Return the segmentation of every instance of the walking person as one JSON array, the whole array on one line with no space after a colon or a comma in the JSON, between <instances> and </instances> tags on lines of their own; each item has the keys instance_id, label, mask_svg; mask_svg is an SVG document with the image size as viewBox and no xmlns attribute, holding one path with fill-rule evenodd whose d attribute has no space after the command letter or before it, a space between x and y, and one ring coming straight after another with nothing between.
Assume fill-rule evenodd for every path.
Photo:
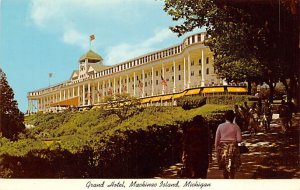
<instances>
[{"instance_id":1,"label":"walking person","mask_svg":"<svg viewBox=\"0 0 300 190\"><path fill-rule=\"evenodd\" d=\"M285 133L289 127L289 125L291 118L291 114L289 113L291 113L288 106L285 101L286 100L282 100L281 103L282 104L278 107L279 117L281 121L282 133Z\"/></svg>"},{"instance_id":2,"label":"walking person","mask_svg":"<svg viewBox=\"0 0 300 190\"><path fill-rule=\"evenodd\" d=\"M226 121L218 126L216 133L215 142L215 146L217 153L217 157L219 166L220 167L218 168L223 170L223 175L225 179L231 178L232 180L235 176L235 172L240 166L241 165L239 148L238 147L238 143L242 141L241 131L238 125L234 124L233 121L235 116L233 110L230 110L225 113L225 117Z\"/></svg>"},{"instance_id":3,"label":"walking person","mask_svg":"<svg viewBox=\"0 0 300 190\"><path fill-rule=\"evenodd\" d=\"M258 121L257 105L258 104L254 103L253 104L250 109L249 112L249 129L250 133L253 133L255 135L259 128Z\"/></svg>"},{"instance_id":4,"label":"walking person","mask_svg":"<svg viewBox=\"0 0 300 190\"><path fill-rule=\"evenodd\" d=\"M210 139L211 135L210 136L210 131L205 120L201 115L195 116L185 132L183 142L183 153L182 160L186 168L185 177L190 178L207 178L207 171L209 163L209 155L211 151Z\"/></svg>"}]
</instances>

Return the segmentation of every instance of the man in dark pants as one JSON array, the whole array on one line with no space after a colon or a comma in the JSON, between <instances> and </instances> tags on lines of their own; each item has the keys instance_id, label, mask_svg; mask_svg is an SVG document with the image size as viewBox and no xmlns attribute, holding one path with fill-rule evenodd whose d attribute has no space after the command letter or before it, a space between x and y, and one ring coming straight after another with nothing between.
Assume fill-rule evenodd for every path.
<instances>
[{"instance_id":1,"label":"man in dark pants","mask_svg":"<svg viewBox=\"0 0 300 190\"><path fill-rule=\"evenodd\" d=\"M205 120L202 116L198 115L193 118L191 123L187 128L184 135L183 146L183 161L186 167L186 177L191 178L207 178L207 171L209 163L209 155L211 147L210 143L210 139L211 135L208 128L207 124Z\"/></svg>"}]
</instances>

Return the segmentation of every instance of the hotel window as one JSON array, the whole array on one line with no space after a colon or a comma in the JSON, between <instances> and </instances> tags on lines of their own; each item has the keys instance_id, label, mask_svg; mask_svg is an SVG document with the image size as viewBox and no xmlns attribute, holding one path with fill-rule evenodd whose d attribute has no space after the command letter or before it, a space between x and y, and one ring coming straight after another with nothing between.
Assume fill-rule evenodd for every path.
<instances>
[{"instance_id":1,"label":"hotel window","mask_svg":"<svg viewBox=\"0 0 300 190\"><path fill-rule=\"evenodd\" d=\"M199 71L199 75L200 77L202 73L200 69Z\"/></svg>"},{"instance_id":2,"label":"hotel window","mask_svg":"<svg viewBox=\"0 0 300 190\"><path fill-rule=\"evenodd\" d=\"M132 77L132 81L134 81L134 77Z\"/></svg>"},{"instance_id":3,"label":"hotel window","mask_svg":"<svg viewBox=\"0 0 300 190\"><path fill-rule=\"evenodd\" d=\"M147 82L145 82L145 87L147 87Z\"/></svg>"},{"instance_id":4,"label":"hotel window","mask_svg":"<svg viewBox=\"0 0 300 190\"><path fill-rule=\"evenodd\" d=\"M206 69L206 74L209 74L209 68Z\"/></svg>"},{"instance_id":5,"label":"hotel window","mask_svg":"<svg viewBox=\"0 0 300 190\"><path fill-rule=\"evenodd\" d=\"M181 80L181 75L178 75L178 80Z\"/></svg>"},{"instance_id":6,"label":"hotel window","mask_svg":"<svg viewBox=\"0 0 300 190\"><path fill-rule=\"evenodd\" d=\"M199 61L199 65L201 65L202 60L200 58Z\"/></svg>"},{"instance_id":7,"label":"hotel window","mask_svg":"<svg viewBox=\"0 0 300 190\"><path fill-rule=\"evenodd\" d=\"M112 81L110 85L112 88L113 84Z\"/></svg>"},{"instance_id":8,"label":"hotel window","mask_svg":"<svg viewBox=\"0 0 300 190\"><path fill-rule=\"evenodd\" d=\"M136 76L136 80L139 80L139 78L140 77Z\"/></svg>"},{"instance_id":9,"label":"hotel window","mask_svg":"<svg viewBox=\"0 0 300 190\"><path fill-rule=\"evenodd\" d=\"M194 61L192 61L191 64L192 67L194 65Z\"/></svg>"},{"instance_id":10,"label":"hotel window","mask_svg":"<svg viewBox=\"0 0 300 190\"><path fill-rule=\"evenodd\" d=\"M174 71L174 67L172 65L172 73Z\"/></svg>"},{"instance_id":11,"label":"hotel window","mask_svg":"<svg viewBox=\"0 0 300 190\"><path fill-rule=\"evenodd\" d=\"M178 65L178 71L182 70L181 69L181 66L180 68L181 65Z\"/></svg>"},{"instance_id":12,"label":"hotel window","mask_svg":"<svg viewBox=\"0 0 300 190\"><path fill-rule=\"evenodd\" d=\"M206 64L209 64L209 57L207 57L206 60Z\"/></svg>"},{"instance_id":13,"label":"hotel window","mask_svg":"<svg viewBox=\"0 0 300 190\"><path fill-rule=\"evenodd\" d=\"M128 82L130 82L130 78L128 78Z\"/></svg>"},{"instance_id":14,"label":"hotel window","mask_svg":"<svg viewBox=\"0 0 300 190\"><path fill-rule=\"evenodd\" d=\"M166 72L169 72L169 68L166 68Z\"/></svg>"},{"instance_id":15,"label":"hotel window","mask_svg":"<svg viewBox=\"0 0 300 190\"><path fill-rule=\"evenodd\" d=\"M156 76L158 76L158 71L156 71Z\"/></svg>"},{"instance_id":16,"label":"hotel window","mask_svg":"<svg viewBox=\"0 0 300 190\"><path fill-rule=\"evenodd\" d=\"M158 80L156 80L156 85L158 85Z\"/></svg>"},{"instance_id":17,"label":"hotel window","mask_svg":"<svg viewBox=\"0 0 300 190\"><path fill-rule=\"evenodd\" d=\"M145 80L147 77L147 72L145 75Z\"/></svg>"},{"instance_id":18,"label":"hotel window","mask_svg":"<svg viewBox=\"0 0 300 190\"><path fill-rule=\"evenodd\" d=\"M194 71L191 71L191 76L194 76Z\"/></svg>"},{"instance_id":19,"label":"hotel window","mask_svg":"<svg viewBox=\"0 0 300 190\"><path fill-rule=\"evenodd\" d=\"M174 76L172 76L172 82L174 82Z\"/></svg>"}]
</instances>

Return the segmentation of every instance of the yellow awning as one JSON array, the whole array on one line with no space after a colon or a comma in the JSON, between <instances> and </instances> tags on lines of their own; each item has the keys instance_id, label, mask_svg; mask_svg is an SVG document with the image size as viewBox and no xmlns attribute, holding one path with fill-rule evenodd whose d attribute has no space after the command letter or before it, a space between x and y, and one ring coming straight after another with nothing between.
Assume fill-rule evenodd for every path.
<instances>
[{"instance_id":1,"label":"yellow awning","mask_svg":"<svg viewBox=\"0 0 300 190\"><path fill-rule=\"evenodd\" d=\"M173 99L176 99L181 97L185 95L186 91L178 94L173 95Z\"/></svg>"},{"instance_id":2,"label":"yellow awning","mask_svg":"<svg viewBox=\"0 0 300 190\"><path fill-rule=\"evenodd\" d=\"M155 102L160 101L161 97L159 96L160 97L155 97L150 100L153 102Z\"/></svg>"},{"instance_id":3,"label":"yellow awning","mask_svg":"<svg viewBox=\"0 0 300 190\"><path fill-rule=\"evenodd\" d=\"M214 87L212 88L204 88L202 92L203 93L215 93L224 92L224 87Z\"/></svg>"},{"instance_id":4,"label":"yellow awning","mask_svg":"<svg viewBox=\"0 0 300 190\"><path fill-rule=\"evenodd\" d=\"M151 98L145 98L141 100L141 103L146 103L150 102Z\"/></svg>"},{"instance_id":5,"label":"yellow awning","mask_svg":"<svg viewBox=\"0 0 300 190\"><path fill-rule=\"evenodd\" d=\"M74 106L78 106L79 97L75 97L67 100L65 100L58 102L50 104L51 107L57 107L59 106L63 107Z\"/></svg>"},{"instance_id":6,"label":"yellow awning","mask_svg":"<svg viewBox=\"0 0 300 190\"><path fill-rule=\"evenodd\" d=\"M185 95L195 95L200 93L200 89L190 89L192 90L188 90Z\"/></svg>"},{"instance_id":7,"label":"yellow awning","mask_svg":"<svg viewBox=\"0 0 300 190\"><path fill-rule=\"evenodd\" d=\"M247 92L247 88L245 87L227 87L228 92L235 92L239 93L239 92L243 93Z\"/></svg>"},{"instance_id":8,"label":"yellow awning","mask_svg":"<svg viewBox=\"0 0 300 190\"><path fill-rule=\"evenodd\" d=\"M173 96L171 95L165 95L167 96L163 96L162 95L161 100L163 100L163 101L172 99Z\"/></svg>"}]
</instances>

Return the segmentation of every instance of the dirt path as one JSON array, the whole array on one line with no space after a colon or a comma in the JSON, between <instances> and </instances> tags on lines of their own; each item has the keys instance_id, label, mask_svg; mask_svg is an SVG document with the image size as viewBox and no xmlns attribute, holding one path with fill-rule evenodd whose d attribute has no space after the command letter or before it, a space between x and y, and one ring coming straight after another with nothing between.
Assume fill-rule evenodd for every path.
<instances>
[{"instance_id":1,"label":"dirt path","mask_svg":"<svg viewBox=\"0 0 300 190\"><path fill-rule=\"evenodd\" d=\"M298 113L293 119L293 127L288 130L286 134L281 134L280 121L277 119L272 121L270 132L267 134L259 133L254 136L247 134L243 134L243 141L249 149L249 153L241 155L242 163L243 163L241 169L237 172L236 177L238 179L290 179L295 178L300 179L300 151L299 146L300 124L300 114ZM180 178L177 174L182 164L178 163L164 170L154 178ZM217 163L215 155L213 155L213 160L209 167L207 179L223 179L222 171L218 169Z\"/></svg>"}]
</instances>

